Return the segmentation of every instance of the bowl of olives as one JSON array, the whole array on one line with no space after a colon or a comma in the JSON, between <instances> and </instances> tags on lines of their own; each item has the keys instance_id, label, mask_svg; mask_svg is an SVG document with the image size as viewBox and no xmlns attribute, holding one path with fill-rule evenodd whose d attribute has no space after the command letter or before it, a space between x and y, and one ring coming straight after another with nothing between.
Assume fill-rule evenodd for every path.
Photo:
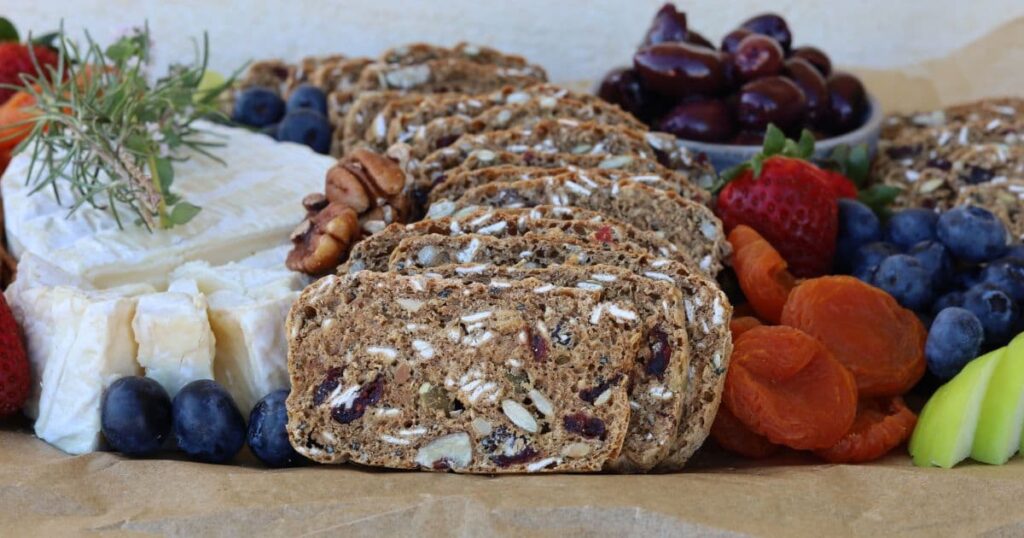
<instances>
[{"instance_id":1,"label":"bowl of olives","mask_svg":"<svg viewBox=\"0 0 1024 538\"><path fill-rule=\"evenodd\" d=\"M683 146L707 155L719 171L748 159L759 150L768 124L774 124L795 139L806 128L816 137L816 154L826 155L839 145L867 144L873 153L884 118L880 106L855 75L833 69L830 59L821 49L811 46L793 46L792 33L783 17L770 13L753 16L723 38L719 47L687 26L686 14L667 3L659 10L634 57L632 66L613 70L602 81L597 95L626 109L654 129L674 134Z\"/></svg>"}]
</instances>

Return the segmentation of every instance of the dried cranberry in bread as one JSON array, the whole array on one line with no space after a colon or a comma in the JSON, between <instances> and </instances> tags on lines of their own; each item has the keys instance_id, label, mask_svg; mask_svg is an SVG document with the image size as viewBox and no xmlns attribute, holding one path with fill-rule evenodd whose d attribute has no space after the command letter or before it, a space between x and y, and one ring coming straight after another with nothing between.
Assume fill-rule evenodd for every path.
<instances>
[{"instance_id":1,"label":"dried cranberry in bread","mask_svg":"<svg viewBox=\"0 0 1024 538\"><path fill-rule=\"evenodd\" d=\"M320 463L352 462L383 467L479 473L565 472L599 471L619 456L631 417L627 386L639 349L642 327L637 313L602 299L597 292L555 286L536 279L482 283L364 271L354 275L326 277L307 288L292 309L287 322L291 392L287 402L290 440L298 452Z\"/></svg>"},{"instance_id":2,"label":"dried cranberry in bread","mask_svg":"<svg viewBox=\"0 0 1024 538\"><path fill-rule=\"evenodd\" d=\"M691 356L685 402L684 419L668 456L658 467L664 470L679 470L706 439L718 409L732 347L732 338L729 330L732 308L727 298L714 281L692 272L680 263L628 248L599 249L592 244L555 231L543 231L499 238L476 235L447 236L428 235L402 242L393 252L388 266L401 271L428 270L436 264L446 264L456 260L481 265L538 268L560 265L592 266L601 264L619 267L652 280L672 282L682 291ZM426 248L430 255L420 254Z\"/></svg>"},{"instance_id":3,"label":"dried cranberry in bread","mask_svg":"<svg viewBox=\"0 0 1024 538\"><path fill-rule=\"evenodd\" d=\"M609 468L621 472L648 471L667 456L672 444L666 440L675 438L682 420L690 352L687 340L685 312L682 295L673 283L644 278L617 267L601 265L591 267L556 265L545 268L501 267L489 264L481 270L472 265L445 265L423 268L401 263L402 274L423 274L486 283L496 280L513 281L535 278L560 287L572 287L599 292L601 302L636 314L641 322L643 339L640 352L632 372L630 389L631 419L621 455ZM429 235L405 239L399 246L399 250L417 250ZM394 272L399 269L399 263L388 268ZM600 311L596 316L607 315Z\"/></svg>"}]
</instances>

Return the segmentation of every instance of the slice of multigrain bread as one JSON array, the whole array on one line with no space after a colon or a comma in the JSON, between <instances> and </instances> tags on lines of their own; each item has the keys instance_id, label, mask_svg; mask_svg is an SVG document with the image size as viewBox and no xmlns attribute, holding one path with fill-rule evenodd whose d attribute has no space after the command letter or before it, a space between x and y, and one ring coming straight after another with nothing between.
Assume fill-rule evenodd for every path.
<instances>
[{"instance_id":1,"label":"slice of multigrain bread","mask_svg":"<svg viewBox=\"0 0 1024 538\"><path fill-rule=\"evenodd\" d=\"M648 132L619 125L604 125L592 122L574 124L551 120L544 120L531 127L464 135L449 146L436 151L421 159L411 153L410 148L401 144L397 144L388 149L388 153L399 160L407 172L417 177L417 183L428 190L450 169L459 165L474 152L482 150L543 154L548 153L566 153L578 155L597 155L601 156L618 155L657 160L670 168L684 168L695 160L688 150L677 145L674 137L665 133Z\"/></svg>"},{"instance_id":2,"label":"slice of multigrain bread","mask_svg":"<svg viewBox=\"0 0 1024 538\"><path fill-rule=\"evenodd\" d=\"M455 202L438 203L431 205L427 218L440 218L486 207L505 208L521 208L542 205L569 206L592 210L645 231L651 232L669 241L691 260L695 268L711 276L717 275L730 251L720 221L707 206L685 199L673 192L656 189L627 180L609 181L584 176L586 182L564 175L545 178L483 185L469 190Z\"/></svg>"},{"instance_id":3,"label":"slice of multigrain bread","mask_svg":"<svg viewBox=\"0 0 1024 538\"><path fill-rule=\"evenodd\" d=\"M452 263L456 260L485 268L489 266L511 266L529 268L540 268L561 265L613 265L649 279L674 283L682 291L691 356L684 407L684 418L668 455L657 467L663 470L679 470L706 439L718 409L732 347L732 340L728 325L732 315L732 308L727 298L715 282L674 261L620 246L610 249L595 248L593 243L545 231L499 238L468 235L456 236L428 235L401 243L392 253L389 266L400 271L427 271L436 265Z\"/></svg>"},{"instance_id":4,"label":"slice of multigrain bread","mask_svg":"<svg viewBox=\"0 0 1024 538\"><path fill-rule=\"evenodd\" d=\"M451 235L461 235L467 233L477 233L499 237L522 234L530 231L557 230L592 243L599 248L612 248L622 244L659 257L665 257L688 264L690 260L678 252L675 246L649 232L645 232L623 223L606 218L599 214L573 208L545 207L526 209L486 210L455 218L430 219L410 224L393 224L357 243L349 254L348 260L337 269L338 274L348 274L364 270L385 271L391 253L403 239L414 236L433 233Z\"/></svg>"},{"instance_id":5,"label":"slice of multigrain bread","mask_svg":"<svg viewBox=\"0 0 1024 538\"><path fill-rule=\"evenodd\" d=\"M689 353L682 293L671 283L644 278L617 267L605 265L590 267L559 265L536 269L490 265L483 271L465 271L473 266L461 265L444 265L421 269L414 265L396 264L388 268L392 271L401 271L405 274L421 274L486 283L496 280L515 281L533 278L561 287L572 287L599 292L602 304L614 304L636 314L643 328L643 343L631 376L630 401L632 408L630 424L621 455L609 468L621 472L648 471L668 455L682 420L689 358ZM398 250L418 250L427 235L403 240Z\"/></svg>"},{"instance_id":6,"label":"slice of multigrain bread","mask_svg":"<svg viewBox=\"0 0 1024 538\"><path fill-rule=\"evenodd\" d=\"M448 146L463 135L520 128L531 128L542 121L555 120L567 125L578 125L585 122L590 122L605 125L621 125L640 130L647 128L628 113L614 105L592 101L587 102L564 98L545 97L527 102L490 107L475 116L463 115L451 115L434 119L412 131L408 131L401 136L401 141L409 146L409 154L412 158L421 159L432 152Z\"/></svg>"},{"instance_id":7,"label":"slice of multigrain bread","mask_svg":"<svg viewBox=\"0 0 1024 538\"><path fill-rule=\"evenodd\" d=\"M308 287L291 310L286 327L289 343L288 361L292 387L288 402L290 442L302 454L321 463L353 462L382 467L480 473L566 472L598 471L617 459L631 419L627 385L641 344L642 324L638 314L589 290L559 287L533 278L472 284L460 280L363 272L343 277L329 276Z\"/></svg>"},{"instance_id":8,"label":"slice of multigrain bread","mask_svg":"<svg viewBox=\"0 0 1024 538\"><path fill-rule=\"evenodd\" d=\"M443 182L435 186L430 193L428 201L432 204L445 201L455 201L470 189L488 184L504 183L557 176L564 176L583 185L589 184L592 179L602 179L608 181L627 180L646 185L656 189L676 192L685 198L706 204L709 199L708 192L695 186L683 174L673 173L664 175L652 174L641 174L596 168L581 168L573 166L550 168L531 166L501 165L493 167L465 170L448 175Z\"/></svg>"}]
</instances>

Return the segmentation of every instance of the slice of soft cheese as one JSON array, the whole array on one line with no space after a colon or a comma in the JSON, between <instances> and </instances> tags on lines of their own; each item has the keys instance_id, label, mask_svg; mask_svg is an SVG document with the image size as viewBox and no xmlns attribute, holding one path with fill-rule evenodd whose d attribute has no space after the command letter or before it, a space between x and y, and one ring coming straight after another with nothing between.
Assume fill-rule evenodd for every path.
<instances>
[{"instance_id":1,"label":"slice of soft cheese","mask_svg":"<svg viewBox=\"0 0 1024 538\"><path fill-rule=\"evenodd\" d=\"M257 401L268 393L289 386L286 359L287 352L284 323L291 306L297 298L303 282L300 276L283 269L262 269L236 264L214 267L202 262L194 262L182 266L172 273L174 279L191 279L197 283L200 291L207 296L209 321L216 340L216 357L214 361L214 378L227 389L244 415L247 416Z\"/></svg>"},{"instance_id":2,"label":"slice of soft cheese","mask_svg":"<svg viewBox=\"0 0 1024 538\"><path fill-rule=\"evenodd\" d=\"M999 465L1006 463L1019 449L1024 421L1024 335L1017 337L1006 347L1002 357L995 367L982 404L970 458L980 462Z\"/></svg>"},{"instance_id":3,"label":"slice of soft cheese","mask_svg":"<svg viewBox=\"0 0 1024 538\"><path fill-rule=\"evenodd\" d=\"M78 455L100 448L101 435L100 418L102 394L108 385L120 377L141 373L136 358L137 347L132 331L132 321L135 315L138 294L153 292L149 286L132 286L101 291L92 291L63 286L34 288L25 294L37 315L30 315L31 323L48 323L50 344L42 361L43 367L35 428L36 436L69 453Z\"/></svg>"},{"instance_id":4,"label":"slice of soft cheese","mask_svg":"<svg viewBox=\"0 0 1024 538\"><path fill-rule=\"evenodd\" d=\"M167 292L149 294L139 297L135 317L132 325L135 339L138 345L138 362L145 370L145 375L159 382L172 398L186 383L201 379L214 379L214 364L215 340L207 315L207 299L199 290L194 280L173 281Z\"/></svg>"},{"instance_id":5,"label":"slice of soft cheese","mask_svg":"<svg viewBox=\"0 0 1024 538\"><path fill-rule=\"evenodd\" d=\"M98 288L145 282L163 289L167 284L167 274L184 262L200 260L216 265L241 259L253 253L281 244L302 218L301 199L308 193L322 191L326 171L336 162L333 158L317 154L303 145L277 142L263 134L205 123L196 125L212 133L211 140L225 144L213 150L223 164L199 154L189 154L189 160L176 164L174 189L188 201L201 207L202 211L187 225L152 232L130 225L121 231L109 214L85 205L69 217L67 207L59 205L49 189L30 196L31 186L26 185L30 158L25 152L13 159L1 184L8 241L13 254L19 258L29 253L59 262L65 271L82 277ZM65 192L62 199L67 205L73 198Z\"/></svg>"},{"instance_id":6,"label":"slice of soft cheese","mask_svg":"<svg viewBox=\"0 0 1024 538\"><path fill-rule=\"evenodd\" d=\"M909 444L909 451L915 465L951 468L970 455L983 402L994 371L1005 351L1004 347L972 361L955 377L936 391L922 410Z\"/></svg>"},{"instance_id":7,"label":"slice of soft cheese","mask_svg":"<svg viewBox=\"0 0 1024 538\"><path fill-rule=\"evenodd\" d=\"M43 371L47 358L53 354L52 350L59 345L57 341L61 333L55 331L55 326L58 321L50 319L50 305L40 301L38 296L43 289L59 286L66 286L87 290L92 289L90 285L82 279L64 271L43 259L28 253L20 260L17 279L5 292L5 296L15 318L23 330L30 367L30 378L33 382L31 388L29 397L22 410L31 418L37 417Z\"/></svg>"}]
</instances>

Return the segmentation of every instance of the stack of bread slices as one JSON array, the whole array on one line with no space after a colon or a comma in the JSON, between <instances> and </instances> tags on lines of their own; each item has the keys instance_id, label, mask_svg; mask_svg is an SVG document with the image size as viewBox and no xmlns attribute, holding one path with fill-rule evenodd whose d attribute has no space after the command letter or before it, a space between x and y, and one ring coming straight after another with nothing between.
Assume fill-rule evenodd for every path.
<instances>
[{"instance_id":1,"label":"stack of bread slices","mask_svg":"<svg viewBox=\"0 0 1024 538\"><path fill-rule=\"evenodd\" d=\"M476 473L572 472L678 470L702 444L716 414L731 348L731 305L714 280L729 252L721 224L706 204L713 170L663 133L649 132L634 118L614 105L543 82L543 72L516 57L464 45L449 49L416 45L389 52L363 67L353 90L344 84L346 113L340 125L342 158L328 176L325 192L306 198L307 218L293 236L295 260L340 252L327 267L298 263L293 266L325 276L307 287L291 311L287 325L292 392L288 402L290 437L297 450L315 461Z\"/></svg>"}]
</instances>

